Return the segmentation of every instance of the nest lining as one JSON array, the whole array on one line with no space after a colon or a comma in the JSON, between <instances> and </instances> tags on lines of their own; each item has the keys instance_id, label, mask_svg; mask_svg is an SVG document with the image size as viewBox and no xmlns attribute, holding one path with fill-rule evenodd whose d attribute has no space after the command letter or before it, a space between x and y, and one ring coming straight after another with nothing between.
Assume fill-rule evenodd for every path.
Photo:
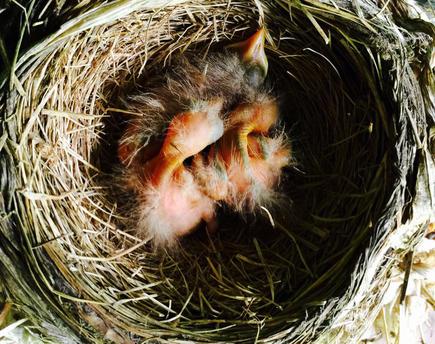
<instances>
[{"instance_id":1,"label":"nest lining","mask_svg":"<svg viewBox=\"0 0 435 344\"><path fill-rule=\"evenodd\" d=\"M385 80L371 72L379 67L369 54L361 52L364 45L341 32L347 22L328 27L333 47L325 46L325 36L310 24L311 17L294 7L291 20L280 2L266 5L263 18L248 0L230 7L217 1L204 6L195 1L154 11L137 11L114 22L96 27L73 36L44 56L28 71L23 84L24 95L17 103L17 124L19 171L23 187L19 210L23 233L35 250L35 268L43 275L53 275L53 270L40 264L45 251L65 280L57 285L67 291L52 290L63 299L78 302L78 313L94 312L107 323L144 338L187 338L199 341L231 341L250 342L254 338L267 341L304 338L303 329L318 325L338 311L337 302L322 310L321 306L345 291L359 253L366 247L375 222L379 219L391 194L393 147L391 140L393 127L385 118L393 105L383 101L379 85ZM108 201L107 190L99 181L103 163L114 142L109 139L107 122L113 119L113 112L123 113L110 107L119 91L131 88L146 72L171 63L171 56L182 53L204 54L219 48L223 42L239 39L252 29L259 17L269 29L270 79L283 104L283 116L294 144L298 168L288 170L282 188L291 202L271 213L276 228L271 226L267 217L258 216L254 221L227 216L218 235L212 238L196 235L183 241L181 251L164 255L147 251L147 242L119 229L117 205ZM307 313L321 315L315 322L303 322ZM362 25L354 30L369 33ZM237 232L231 226L236 221Z\"/></svg>"}]
</instances>

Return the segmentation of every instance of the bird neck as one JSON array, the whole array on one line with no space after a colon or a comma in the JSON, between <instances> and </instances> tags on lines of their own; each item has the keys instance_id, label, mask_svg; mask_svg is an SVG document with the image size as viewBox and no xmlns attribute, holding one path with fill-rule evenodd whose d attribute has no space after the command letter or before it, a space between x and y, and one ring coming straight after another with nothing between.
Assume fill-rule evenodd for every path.
<instances>
[{"instance_id":1,"label":"bird neck","mask_svg":"<svg viewBox=\"0 0 435 344\"><path fill-rule=\"evenodd\" d=\"M157 156L150 161L149 177L152 184L156 186L164 184L169 183L172 179L177 170L179 170L183 165L184 158L179 155L166 155L160 152Z\"/></svg>"}]
</instances>

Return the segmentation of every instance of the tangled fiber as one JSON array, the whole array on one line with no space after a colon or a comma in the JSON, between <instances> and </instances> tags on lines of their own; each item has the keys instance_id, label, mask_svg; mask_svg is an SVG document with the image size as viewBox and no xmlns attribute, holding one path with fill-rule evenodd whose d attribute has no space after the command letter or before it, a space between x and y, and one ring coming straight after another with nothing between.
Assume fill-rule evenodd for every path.
<instances>
[{"instance_id":1,"label":"tangled fiber","mask_svg":"<svg viewBox=\"0 0 435 344\"><path fill-rule=\"evenodd\" d=\"M434 124L433 37L433 25L413 18L406 2L340 1L241 0L237 1L145 1L121 0L106 2L68 1L47 7L35 6L26 19L46 16L48 7L64 25L24 52L7 59L9 68L3 72L0 138L0 266L3 297L12 302L47 342L99 342L103 338L117 342L277 342L296 343L356 341L376 313L378 300L382 297L391 267L413 247L429 223L434 221L434 169L429 130ZM297 164L286 170L281 186L284 197L279 207L258 209L255 217L243 217L222 211L220 232L214 237L200 232L182 240L180 251L163 253L150 250L148 240L136 237L122 225L124 219L106 181L111 179L119 127L126 110L117 105L119 95L132 89L151 73L170 67L174 56L203 56L250 35L259 26L267 27L267 52L270 68L267 82L282 104L282 118L291 140ZM29 20L22 23L22 38L30 24Z\"/></svg>"}]
</instances>

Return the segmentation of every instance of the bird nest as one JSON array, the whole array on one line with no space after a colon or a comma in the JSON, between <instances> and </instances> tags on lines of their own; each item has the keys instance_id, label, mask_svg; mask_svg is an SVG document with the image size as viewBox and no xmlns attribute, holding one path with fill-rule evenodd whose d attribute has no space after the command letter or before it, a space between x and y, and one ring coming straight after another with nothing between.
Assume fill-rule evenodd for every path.
<instances>
[{"instance_id":1,"label":"bird nest","mask_svg":"<svg viewBox=\"0 0 435 344\"><path fill-rule=\"evenodd\" d=\"M390 258L400 258L406 250L392 251L390 239L412 214L410 205L416 194L417 175L430 172L418 170L419 162L430 161L426 151L427 131L425 78L429 78L424 61L430 38L423 34L397 30L388 7L379 8L369 1L353 8L350 1L332 5L315 2L267 1L197 1L116 1L94 7L67 21L59 30L27 51L18 61L3 102L2 166L3 207L8 215L2 221L2 235L5 273L4 282L21 311L29 316L45 335L73 340L79 336L93 342L104 336L116 342L143 340L214 342L308 342L339 338L356 339L374 313L392 263ZM113 189L119 126L128 115L117 100L150 74L170 67L178 55L202 57L249 36L260 26L267 27L266 52L269 60L268 85L281 104L281 117L292 143L294 165L286 169L279 188L283 196L278 207L261 207L252 215L242 216L223 210L219 216L220 230L214 235L199 231L181 240L179 250L155 251L146 238L138 237L125 226ZM418 226L407 232L407 249L422 230ZM419 84L410 67L417 61L422 65ZM353 319L346 329L338 325Z\"/></svg>"}]
</instances>

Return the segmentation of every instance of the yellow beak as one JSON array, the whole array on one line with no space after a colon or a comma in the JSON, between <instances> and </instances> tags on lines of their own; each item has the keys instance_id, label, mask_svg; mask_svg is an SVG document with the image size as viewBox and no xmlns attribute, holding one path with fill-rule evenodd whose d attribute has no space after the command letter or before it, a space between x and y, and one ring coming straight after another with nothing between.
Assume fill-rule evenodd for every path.
<instances>
[{"instance_id":1,"label":"yellow beak","mask_svg":"<svg viewBox=\"0 0 435 344\"><path fill-rule=\"evenodd\" d=\"M263 79L266 76L268 68L268 61L264 50L266 29L262 28L253 35L246 40L241 42L232 44L227 47L233 49L239 52L242 61L248 65L258 68L261 72Z\"/></svg>"}]
</instances>

